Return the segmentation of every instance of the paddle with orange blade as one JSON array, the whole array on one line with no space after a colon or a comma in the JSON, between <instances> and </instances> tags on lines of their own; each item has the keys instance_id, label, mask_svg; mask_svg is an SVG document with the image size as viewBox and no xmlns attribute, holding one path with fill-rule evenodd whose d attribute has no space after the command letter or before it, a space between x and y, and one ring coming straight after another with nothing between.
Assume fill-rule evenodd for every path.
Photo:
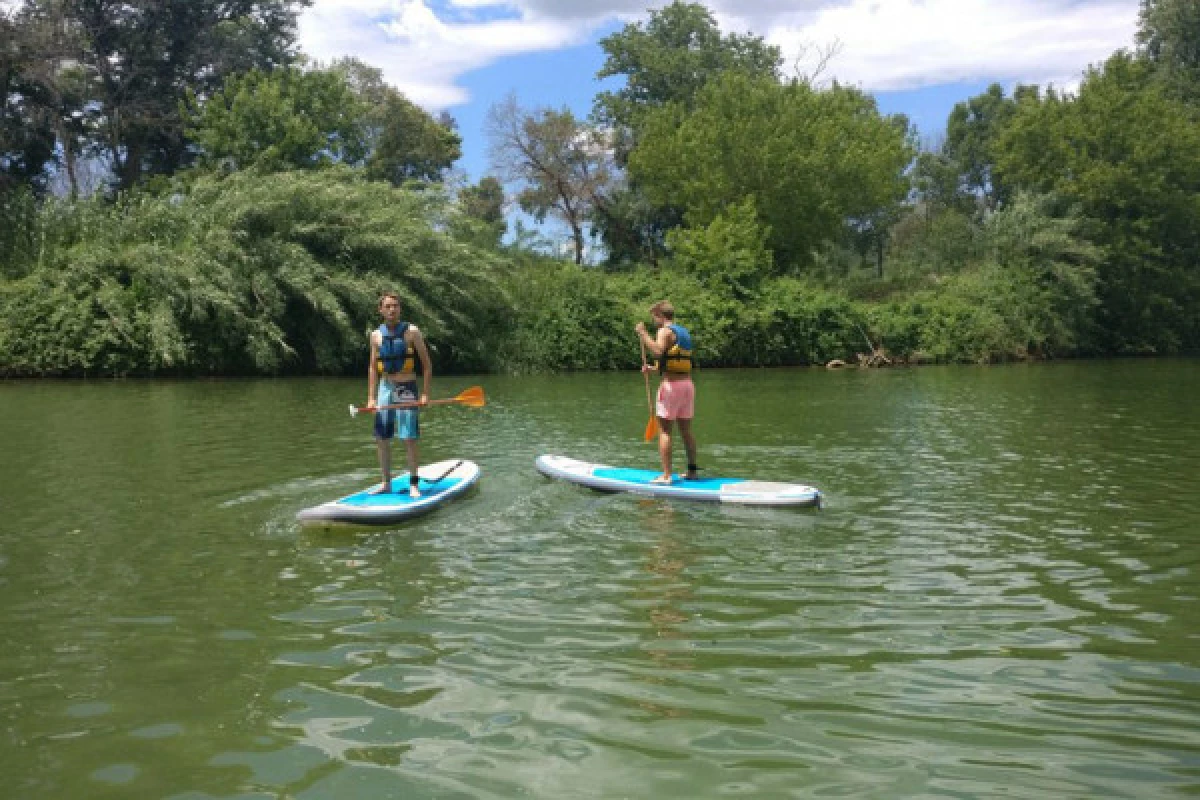
<instances>
[{"instance_id":1,"label":"paddle with orange blade","mask_svg":"<svg viewBox=\"0 0 1200 800\"><path fill-rule=\"evenodd\" d=\"M482 387L472 386L452 398L445 398L428 401L427 406L454 404L460 404L468 407L479 408L485 405L485 396ZM413 402L376 407L370 406L349 406L349 413L353 417L360 413L388 410L411 409L423 407L418 403Z\"/></svg>"},{"instance_id":2,"label":"paddle with orange blade","mask_svg":"<svg viewBox=\"0 0 1200 800\"><path fill-rule=\"evenodd\" d=\"M649 382L649 375L647 369L646 350L644 342L640 342L641 346L642 371L645 381L647 401L649 409L650 417L645 429L644 436L644 440L648 442L653 440L658 436L660 431L658 421L654 409Z\"/></svg>"}]
</instances>

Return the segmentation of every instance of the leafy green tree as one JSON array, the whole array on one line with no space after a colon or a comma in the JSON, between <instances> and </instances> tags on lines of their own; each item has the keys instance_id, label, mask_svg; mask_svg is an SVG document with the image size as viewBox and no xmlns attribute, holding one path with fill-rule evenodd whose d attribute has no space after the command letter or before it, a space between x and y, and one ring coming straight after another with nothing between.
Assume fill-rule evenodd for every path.
<instances>
[{"instance_id":1,"label":"leafy green tree","mask_svg":"<svg viewBox=\"0 0 1200 800\"><path fill-rule=\"evenodd\" d=\"M44 25L30 12L10 14L0 10L0 194L22 187L36 191L44 189L47 165L54 161L55 141L55 121L50 110L52 103L52 53Z\"/></svg>"},{"instance_id":2,"label":"leafy green tree","mask_svg":"<svg viewBox=\"0 0 1200 800\"><path fill-rule=\"evenodd\" d=\"M905 170L912 158L911 144L903 127L879 114L872 98L855 89L836 86L823 92L799 80L783 85L770 78L754 78L734 72L708 83L700 93L691 112L676 103L648 116L642 141L630 156L629 169L653 203L683 207L690 227L704 228L726 208L752 196L761 224L770 231L768 241L776 266L785 270L808 266L818 246L841 236L847 222L900 202L908 191Z\"/></svg>"},{"instance_id":3,"label":"leafy green tree","mask_svg":"<svg viewBox=\"0 0 1200 800\"><path fill-rule=\"evenodd\" d=\"M766 44L762 38L749 35L723 35L710 11L702 4L675 1L661 9L651 11L647 23L632 23L599 42L607 58L597 75L599 79L624 76L624 85L619 90L601 92L594 101L597 120L607 126L640 132L642 118L647 113L671 103L690 108L703 86L714 78L732 70L763 77L777 77L782 60L779 48Z\"/></svg>"},{"instance_id":4,"label":"leafy green tree","mask_svg":"<svg viewBox=\"0 0 1200 800\"><path fill-rule=\"evenodd\" d=\"M596 78L622 78L622 88L601 92L594 100L593 117L607 132L617 166L624 167L631 151L643 135L646 116L672 103L690 110L704 84L730 70L777 80L782 62L780 49L753 35L722 34L711 12L703 4L674 1L660 9L650 11L647 22L631 23L599 42L607 57ZM683 211L673 206L649 202L635 175L615 186L595 208L592 223L605 242L611 264L641 261L655 262L663 250L666 232L683 223Z\"/></svg>"},{"instance_id":5,"label":"leafy green tree","mask_svg":"<svg viewBox=\"0 0 1200 800\"><path fill-rule=\"evenodd\" d=\"M986 208L995 209L1006 201L1011 192L995 172L995 143L1014 114L1021 97L1037 98L1038 87L1018 86L1012 97L1006 97L1000 84L992 84L985 92L955 105L948 119L944 153L959 168L962 191L981 198Z\"/></svg>"},{"instance_id":6,"label":"leafy green tree","mask_svg":"<svg viewBox=\"0 0 1200 800\"><path fill-rule=\"evenodd\" d=\"M1154 64L1176 94L1187 102L1200 104L1200 2L1196 0L1142 0L1141 4L1137 40L1142 53Z\"/></svg>"},{"instance_id":7,"label":"leafy green tree","mask_svg":"<svg viewBox=\"0 0 1200 800\"><path fill-rule=\"evenodd\" d=\"M95 148L104 152L115 176L116 189L125 190L137 185L146 174L170 174L191 161L191 152L184 132L183 101L189 90L202 99L220 88L228 76L255 68L269 69L292 61L297 11L310 0L27 0L39 6L62 5L65 27L78 46L73 60L91 76L92 92L83 103L97 118Z\"/></svg>"},{"instance_id":8,"label":"leafy green tree","mask_svg":"<svg viewBox=\"0 0 1200 800\"><path fill-rule=\"evenodd\" d=\"M492 176L485 176L478 184L464 187L458 193L460 229L464 237L483 246L498 247L507 229L504 208L505 197L503 187L499 180Z\"/></svg>"},{"instance_id":9,"label":"leafy green tree","mask_svg":"<svg viewBox=\"0 0 1200 800\"><path fill-rule=\"evenodd\" d=\"M387 180L398 186L408 181L441 182L446 171L461 157L461 137L456 130L452 119L447 116L435 118L413 103L400 92L384 82L381 70L354 59L342 59L332 64L332 70L343 75L351 87L366 105L364 122L370 150L366 165L370 178L378 180Z\"/></svg>"},{"instance_id":10,"label":"leafy green tree","mask_svg":"<svg viewBox=\"0 0 1200 800\"><path fill-rule=\"evenodd\" d=\"M1100 343L1096 349L1111 352L1169 352L1200 347L1200 191L1200 129L1193 109L1174 98L1169 88L1157 79L1153 65L1120 51L1099 68L1090 70L1075 97L1053 94L1020 103L1019 110L998 143L998 168L1007 184L1058 195L1079 207L1088 221L1087 235L1107 252L1098 269Z\"/></svg>"},{"instance_id":11,"label":"leafy green tree","mask_svg":"<svg viewBox=\"0 0 1200 800\"><path fill-rule=\"evenodd\" d=\"M360 164L367 155L368 143L364 119L368 110L366 104L348 85L343 75L335 71L282 68L268 73L257 69L228 78L224 87L203 101L189 93L191 120L187 133L201 149L203 162L221 165L233 170L257 166L265 170L315 167L337 162Z\"/></svg>"},{"instance_id":12,"label":"leafy green tree","mask_svg":"<svg viewBox=\"0 0 1200 800\"><path fill-rule=\"evenodd\" d=\"M722 290L742 301L752 296L764 279L774 273L772 252L767 247L768 231L759 225L753 196L749 196L717 214L708 225L701 229L679 228L668 233L667 242L672 252L672 264L678 270L696 276L708 285Z\"/></svg>"}]
</instances>

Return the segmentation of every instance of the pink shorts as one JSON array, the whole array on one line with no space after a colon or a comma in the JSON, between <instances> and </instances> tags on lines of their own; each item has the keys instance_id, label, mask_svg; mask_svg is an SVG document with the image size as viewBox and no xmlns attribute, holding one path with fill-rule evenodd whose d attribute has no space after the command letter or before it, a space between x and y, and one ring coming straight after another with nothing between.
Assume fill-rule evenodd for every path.
<instances>
[{"instance_id":1,"label":"pink shorts","mask_svg":"<svg viewBox=\"0 0 1200 800\"><path fill-rule=\"evenodd\" d=\"M657 396L656 414L659 418L668 420L681 419L690 420L694 415L694 385L690 379L678 379L674 380L665 380L660 384Z\"/></svg>"}]
</instances>

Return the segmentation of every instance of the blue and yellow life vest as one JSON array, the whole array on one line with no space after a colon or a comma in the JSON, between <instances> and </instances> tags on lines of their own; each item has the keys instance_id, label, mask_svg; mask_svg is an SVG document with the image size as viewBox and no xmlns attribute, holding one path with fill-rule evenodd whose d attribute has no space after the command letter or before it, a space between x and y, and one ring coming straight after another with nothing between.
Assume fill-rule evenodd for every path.
<instances>
[{"instance_id":1,"label":"blue and yellow life vest","mask_svg":"<svg viewBox=\"0 0 1200 800\"><path fill-rule=\"evenodd\" d=\"M674 332L676 339L675 343L667 350L659 366L660 372L665 373L688 374L692 371L693 363L692 358L693 344L690 332L681 325L669 323L668 327Z\"/></svg>"},{"instance_id":2,"label":"blue and yellow life vest","mask_svg":"<svg viewBox=\"0 0 1200 800\"><path fill-rule=\"evenodd\" d=\"M378 350L377 369L382 374L411 373L415 371L415 352L411 345L404 338L410 323L406 322L401 322L396 327L395 334L389 331L386 323L380 326L381 342Z\"/></svg>"}]
</instances>

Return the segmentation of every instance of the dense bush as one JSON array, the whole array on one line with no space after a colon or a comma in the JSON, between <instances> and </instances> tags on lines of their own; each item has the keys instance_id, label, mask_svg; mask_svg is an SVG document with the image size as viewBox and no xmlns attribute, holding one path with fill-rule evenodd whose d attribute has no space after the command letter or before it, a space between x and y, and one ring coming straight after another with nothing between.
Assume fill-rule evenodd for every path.
<instances>
[{"instance_id":1,"label":"dense bush","mask_svg":"<svg viewBox=\"0 0 1200 800\"><path fill-rule=\"evenodd\" d=\"M0 372L5 375L337 373L365 366L367 331L377 323L376 302L381 289L399 290L407 316L427 331L439 369L482 369L491 363L482 328L506 302L499 286L500 256L457 241L444 232L448 205L437 193L400 191L384 183L369 183L347 168L316 172L238 173L224 179L203 177L184 193L149 195L108 207L80 203L59 236L0 293Z\"/></svg>"}]
</instances>

